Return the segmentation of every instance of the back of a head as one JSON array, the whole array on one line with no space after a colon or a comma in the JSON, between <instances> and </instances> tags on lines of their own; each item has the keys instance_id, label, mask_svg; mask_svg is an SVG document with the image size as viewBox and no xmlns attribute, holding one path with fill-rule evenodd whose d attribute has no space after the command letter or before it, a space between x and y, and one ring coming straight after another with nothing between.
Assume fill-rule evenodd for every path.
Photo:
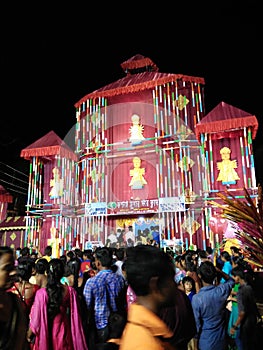
<instances>
[{"instance_id":1,"label":"back of a head","mask_svg":"<svg viewBox=\"0 0 263 350\"><path fill-rule=\"evenodd\" d=\"M74 287L77 287L78 285L78 279L80 271L81 261L78 259L80 258L75 257L67 262L65 267L65 271L64 275L67 277L71 275L75 276L74 277Z\"/></svg>"},{"instance_id":2,"label":"back of a head","mask_svg":"<svg viewBox=\"0 0 263 350\"><path fill-rule=\"evenodd\" d=\"M207 257L208 255L206 250L200 250L199 253L199 257L202 259L207 259Z\"/></svg>"},{"instance_id":3,"label":"back of a head","mask_svg":"<svg viewBox=\"0 0 263 350\"><path fill-rule=\"evenodd\" d=\"M97 248L94 254L96 259L100 261L100 262L103 267L108 267L109 269L112 265L113 261L112 252L112 250L107 247L101 247Z\"/></svg>"},{"instance_id":4,"label":"back of a head","mask_svg":"<svg viewBox=\"0 0 263 350\"><path fill-rule=\"evenodd\" d=\"M45 258L41 258L36 262L35 267L36 273L41 274L45 274L47 272L48 268L49 265L47 260Z\"/></svg>"},{"instance_id":5,"label":"back of a head","mask_svg":"<svg viewBox=\"0 0 263 350\"><path fill-rule=\"evenodd\" d=\"M23 247L20 252L20 256L23 257L29 256L30 255L30 251L28 247Z\"/></svg>"},{"instance_id":6,"label":"back of a head","mask_svg":"<svg viewBox=\"0 0 263 350\"><path fill-rule=\"evenodd\" d=\"M58 258L53 258L55 259L51 259L51 260L49 263L47 277L48 275L48 280L47 285L50 286L56 285L60 283L60 281L64 274L64 263Z\"/></svg>"},{"instance_id":7,"label":"back of a head","mask_svg":"<svg viewBox=\"0 0 263 350\"><path fill-rule=\"evenodd\" d=\"M117 248L115 254L118 260L122 261L124 259L125 255L125 249L123 248L119 248L118 250Z\"/></svg>"},{"instance_id":8,"label":"back of a head","mask_svg":"<svg viewBox=\"0 0 263 350\"><path fill-rule=\"evenodd\" d=\"M28 282L32 274L33 264L32 266L32 261L29 260L31 259L26 259L19 263L17 267L17 276L21 278L23 281L27 281Z\"/></svg>"},{"instance_id":9,"label":"back of a head","mask_svg":"<svg viewBox=\"0 0 263 350\"><path fill-rule=\"evenodd\" d=\"M235 246L231 246L230 249L233 253L238 254L240 253L240 249L239 248Z\"/></svg>"},{"instance_id":10,"label":"back of a head","mask_svg":"<svg viewBox=\"0 0 263 350\"><path fill-rule=\"evenodd\" d=\"M220 255L222 256L220 257L223 257L226 261L230 261L231 259L231 255L226 251L222 251Z\"/></svg>"},{"instance_id":11,"label":"back of a head","mask_svg":"<svg viewBox=\"0 0 263 350\"><path fill-rule=\"evenodd\" d=\"M205 261L201 263L197 270L198 275L200 275L202 280L206 283L210 284L214 284L213 283L217 275L216 269L212 262L210 261Z\"/></svg>"},{"instance_id":12,"label":"back of a head","mask_svg":"<svg viewBox=\"0 0 263 350\"><path fill-rule=\"evenodd\" d=\"M60 306L62 302L62 284L60 283L62 276L63 278L64 270L64 263L58 258L54 258L50 260L48 268L47 280L46 291L47 289L48 299L47 309L48 317L49 321L52 322L52 321L56 315L60 312Z\"/></svg>"},{"instance_id":13,"label":"back of a head","mask_svg":"<svg viewBox=\"0 0 263 350\"><path fill-rule=\"evenodd\" d=\"M127 279L129 284L134 291L137 296L146 296L149 292L149 284L152 277L159 277L160 281L164 280L168 277L174 276L174 266L170 257L170 256L158 248L153 246L147 245L141 245L133 247L127 248L126 253L125 270L126 268Z\"/></svg>"},{"instance_id":14,"label":"back of a head","mask_svg":"<svg viewBox=\"0 0 263 350\"><path fill-rule=\"evenodd\" d=\"M51 256L52 254L52 247L50 246L46 246L44 251L44 255Z\"/></svg>"}]
</instances>

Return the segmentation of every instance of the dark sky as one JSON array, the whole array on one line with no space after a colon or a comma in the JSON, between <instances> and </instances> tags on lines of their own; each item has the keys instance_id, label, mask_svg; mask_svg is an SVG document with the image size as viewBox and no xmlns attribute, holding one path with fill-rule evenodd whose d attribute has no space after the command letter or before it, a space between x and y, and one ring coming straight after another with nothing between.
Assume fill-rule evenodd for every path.
<instances>
[{"instance_id":1,"label":"dark sky","mask_svg":"<svg viewBox=\"0 0 263 350\"><path fill-rule=\"evenodd\" d=\"M116 5L112 2L74 2L67 5L63 1L50 5L9 3L1 12L2 17L1 46L1 103L2 109L0 134L0 162L16 167L20 166L20 151L53 129L63 139L75 123L75 113L74 104L85 95L124 76L120 63L137 54L151 58L158 67L160 72L197 76L205 78L205 108L207 113L219 103L223 101L256 116L260 124L257 137L254 143L254 152L263 155L263 135L262 130L263 112L261 92L262 66L262 45L263 41L261 12L256 1L240 3L235 1L194 2L162 1L158 3L142 1L125 2ZM260 180L263 176L261 156L256 158L256 167Z\"/></svg>"}]
</instances>

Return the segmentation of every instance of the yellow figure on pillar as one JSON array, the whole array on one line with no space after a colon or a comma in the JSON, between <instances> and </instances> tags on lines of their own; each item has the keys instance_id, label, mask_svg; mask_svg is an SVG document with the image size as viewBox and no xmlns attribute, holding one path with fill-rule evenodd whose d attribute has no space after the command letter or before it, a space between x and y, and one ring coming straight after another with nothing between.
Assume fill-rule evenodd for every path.
<instances>
[{"instance_id":1,"label":"yellow figure on pillar","mask_svg":"<svg viewBox=\"0 0 263 350\"><path fill-rule=\"evenodd\" d=\"M134 168L130 170L130 176L132 176L132 178L129 184L129 187L130 185L132 189L142 189L145 184L147 184L147 182L144 177L145 173L145 169L143 168L141 168L141 160L139 157L135 157L134 156L133 161Z\"/></svg>"},{"instance_id":2,"label":"yellow figure on pillar","mask_svg":"<svg viewBox=\"0 0 263 350\"><path fill-rule=\"evenodd\" d=\"M142 140L146 139L143 137L144 126L139 124L140 119L138 115L137 114L133 114L131 118L132 122L133 125L131 126L129 130L130 136L129 140L132 144L133 145L138 145L142 143Z\"/></svg>"},{"instance_id":3,"label":"yellow figure on pillar","mask_svg":"<svg viewBox=\"0 0 263 350\"><path fill-rule=\"evenodd\" d=\"M231 184L236 184L236 180L240 179L237 173L234 169L237 168L237 164L236 160L230 160L230 156L231 150L227 147L223 147L220 151L222 161L217 163L217 167L219 171L219 174L217 178L217 181L222 181L223 186L224 185Z\"/></svg>"},{"instance_id":4,"label":"yellow figure on pillar","mask_svg":"<svg viewBox=\"0 0 263 350\"><path fill-rule=\"evenodd\" d=\"M51 199L58 198L63 196L64 189L63 188L63 180L60 176L60 173L58 168L56 167L54 167L52 171L53 173L53 177L50 181L50 185L52 188L49 194L49 195Z\"/></svg>"}]
</instances>

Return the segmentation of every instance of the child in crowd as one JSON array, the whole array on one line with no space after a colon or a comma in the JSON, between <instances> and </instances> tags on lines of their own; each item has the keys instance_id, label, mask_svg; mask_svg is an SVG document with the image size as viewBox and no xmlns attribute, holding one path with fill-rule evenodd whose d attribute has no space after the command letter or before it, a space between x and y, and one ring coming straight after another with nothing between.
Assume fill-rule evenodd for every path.
<instances>
[{"instance_id":1,"label":"child in crowd","mask_svg":"<svg viewBox=\"0 0 263 350\"><path fill-rule=\"evenodd\" d=\"M183 276L182 282L184 289L184 290L190 301L192 301L192 298L194 294L196 294L195 286L195 282L193 278L189 276L185 276L184 278Z\"/></svg>"}]
</instances>

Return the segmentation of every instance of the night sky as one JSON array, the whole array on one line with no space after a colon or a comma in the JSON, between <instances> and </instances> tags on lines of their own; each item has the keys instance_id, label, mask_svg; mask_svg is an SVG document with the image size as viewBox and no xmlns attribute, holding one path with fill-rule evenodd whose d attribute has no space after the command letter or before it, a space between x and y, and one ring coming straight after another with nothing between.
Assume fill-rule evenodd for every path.
<instances>
[{"instance_id":1,"label":"night sky","mask_svg":"<svg viewBox=\"0 0 263 350\"><path fill-rule=\"evenodd\" d=\"M28 162L20 158L20 151L53 129L62 140L75 123L75 111L74 104L87 94L125 76L120 64L138 53L149 58L159 67L159 72L196 76L205 78L205 109L207 113L223 101L256 116L259 122L259 127L257 137L253 144L255 157L257 181L263 183L263 135L262 130L263 112L261 92L263 35L260 26L261 22L259 4L255 1L246 2L237 6L234 1L216 1L211 3L164 1L159 4L132 1L117 6L110 2L106 3L75 2L69 5L63 2L50 5L8 4L2 12L1 56L1 95L0 182L5 188L16 190L10 184L16 183L14 177L25 177L14 170L28 173Z\"/></svg>"}]
</instances>

